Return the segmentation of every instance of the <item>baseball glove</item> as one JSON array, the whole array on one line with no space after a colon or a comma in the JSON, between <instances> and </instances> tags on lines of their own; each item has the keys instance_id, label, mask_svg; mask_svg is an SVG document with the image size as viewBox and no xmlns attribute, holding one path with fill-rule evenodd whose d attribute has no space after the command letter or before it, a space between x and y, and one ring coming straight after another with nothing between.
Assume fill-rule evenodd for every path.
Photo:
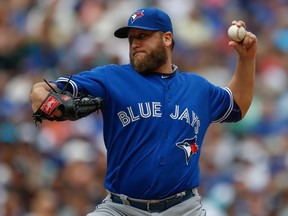
<instances>
[{"instance_id":1,"label":"baseball glove","mask_svg":"<svg viewBox=\"0 0 288 216\"><path fill-rule=\"evenodd\" d=\"M74 121L87 116L100 109L103 103L103 99L99 97L86 96L74 97L70 92L52 88L48 95L38 109L32 116L36 126L38 122L42 123L43 120L56 121L63 121L67 120ZM61 117L51 116L56 109L60 110L62 114Z\"/></svg>"}]
</instances>

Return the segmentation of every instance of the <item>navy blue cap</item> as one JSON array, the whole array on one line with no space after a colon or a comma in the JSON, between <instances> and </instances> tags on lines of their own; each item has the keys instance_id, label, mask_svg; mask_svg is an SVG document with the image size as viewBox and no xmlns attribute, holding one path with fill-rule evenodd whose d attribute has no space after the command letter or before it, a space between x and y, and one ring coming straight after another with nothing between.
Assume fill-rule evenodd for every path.
<instances>
[{"instance_id":1,"label":"navy blue cap","mask_svg":"<svg viewBox=\"0 0 288 216\"><path fill-rule=\"evenodd\" d=\"M129 17L127 26L117 29L114 33L115 36L119 38L127 38L128 36L128 30L132 28L155 31L170 32L173 34L173 29L171 20L169 16L163 11L159 9L155 8L144 8L136 11Z\"/></svg>"}]
</instances>

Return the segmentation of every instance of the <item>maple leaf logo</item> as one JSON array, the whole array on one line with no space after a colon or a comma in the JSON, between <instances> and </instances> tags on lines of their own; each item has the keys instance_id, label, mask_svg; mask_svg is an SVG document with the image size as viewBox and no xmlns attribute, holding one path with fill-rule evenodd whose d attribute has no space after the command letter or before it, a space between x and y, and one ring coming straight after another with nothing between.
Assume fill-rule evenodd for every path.
<instances>
[{"instance_id":1,"label":"maple leaf logo","mask_svg":"<svg viewBox=\"0 0 288 216\"><path fill-rule=\"evenodd\" d=\"M197 138L195 135L193 138L183 140L183 141L176 143L176 146L184 150L186 158L186 165L188 165L190 160L191 160L192 156L193 155L198 153L199 147L196 142Z\"/></svg>"}]
</instances>

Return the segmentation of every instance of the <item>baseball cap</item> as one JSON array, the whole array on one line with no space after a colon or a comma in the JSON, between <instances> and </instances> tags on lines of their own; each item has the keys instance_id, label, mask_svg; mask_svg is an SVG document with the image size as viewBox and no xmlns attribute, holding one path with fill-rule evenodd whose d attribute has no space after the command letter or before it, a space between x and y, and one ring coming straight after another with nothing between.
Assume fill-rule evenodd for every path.
<instances>
[{"instance_id":1,"label":"baseball cap","mask_svg":"<svg viewBox=\"0 0 288 216\"><path fill-rule=\"evenodd\" d=\"M136 11L129 17L127 26L119 28L114 32L114 36L118 37L119 38L127 38L128 36L128 30L132 28L155 31L170 32L173 34L173 29L171 20L169 16L163 11L159 9L155 8L144 8Z\"/></svg>"}]
</instances>

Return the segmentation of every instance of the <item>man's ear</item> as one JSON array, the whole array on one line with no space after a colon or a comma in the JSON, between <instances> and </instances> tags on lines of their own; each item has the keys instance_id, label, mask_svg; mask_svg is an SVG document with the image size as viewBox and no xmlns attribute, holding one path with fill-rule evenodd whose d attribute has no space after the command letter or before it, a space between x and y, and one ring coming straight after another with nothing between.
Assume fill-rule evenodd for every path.
<instances>
[{"instance_id":1,"label":"man's ear","mask_svg":"<svg viewBox=\"0 0 288 216\"><path fill-rule=\"evenodd\" d=\"M167 32L163 34L163 41L166 46L170 46L172 43L172 33L171 32Z\"/></svg>"}]
</instances>

